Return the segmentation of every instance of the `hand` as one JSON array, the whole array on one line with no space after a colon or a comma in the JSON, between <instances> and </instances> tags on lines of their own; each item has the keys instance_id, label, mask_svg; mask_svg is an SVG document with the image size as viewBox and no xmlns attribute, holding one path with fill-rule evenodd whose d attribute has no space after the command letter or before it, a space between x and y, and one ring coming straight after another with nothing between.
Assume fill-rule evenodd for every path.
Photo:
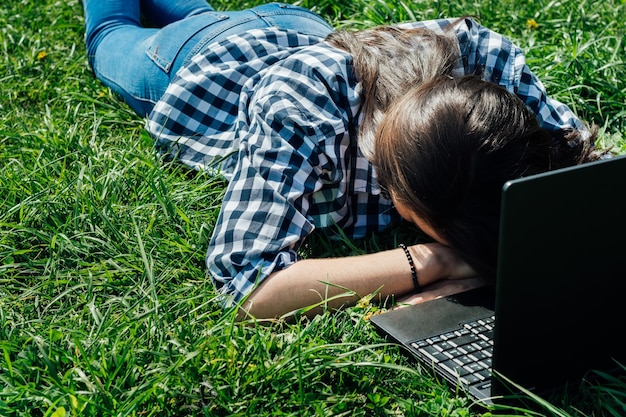
<instances>
[{"instance_id":1,"label":"hand","mask_svg":"<svg viewBox=\"0 0 626 417\"><path fill-rule=\"evenodd\" d=\"M434 276L435 280L425 277L427 284L437 280L446 279L457 279L468 278L477 276L476 272L451 248L438 243L417 244L410 248L412 255L424 268L429 270L429 275Z\"/></svg>"},{"instance_id":2,"label":"hand","mask_svg":"<svg viewBox=\"0 0 626 417\"><path fill-rule=\"evenodd\" d=\"M487 281L480 277L471 277L473 278L453 279L446 279L438 281L425 287L422 292L408 295L397 300L397 304L393 308L401 308L408 305L418 304L427 301L448 296L454 294L468 290L481 287L487 285Z\"/></svg>"}]
</instances>

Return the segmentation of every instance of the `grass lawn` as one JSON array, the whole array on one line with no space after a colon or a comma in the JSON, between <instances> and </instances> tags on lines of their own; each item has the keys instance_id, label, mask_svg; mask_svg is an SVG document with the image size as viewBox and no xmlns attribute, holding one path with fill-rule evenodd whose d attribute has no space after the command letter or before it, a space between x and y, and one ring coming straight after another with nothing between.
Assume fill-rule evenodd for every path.
<instances>
[{"instance_id":1,"label":"grass lawn","mask_svg":"<svg viewBox=\"0 0 626 417\"><path fill-rule=\"evenodd\" d=\"M204 254L219 208L225 184L204 174L191 175L179 166L164 166L154 155L151 140L143 131L143 122L93 78L86 61L82 10L78 0L2 0L0 14L0 416L81 416L372 415L469 416L486 415L495 411L473 406L460 392L456 395L426 372L413 369L397 347L388 344L375 333L367 318L377 307L366 303L332 314L326 313L311 320L255 326L235 322L233 313L221 309L204 267ZM550 95L570 105L582 119L600 126L600 147L611 147L614 153L626 153L625 0L578 0L517 2L485 0L337 0L303 1L302 5L316 9L338 27L362 28L378 24L470 14L480 17L481 23L511 37L527 52L529 64L544 82ZM626 415L626 382L603 377L599 383L584 383L574 391L527 410L504 410L510 414L576 416L589 415ZM328 255L358 253L385 246L385 235L365 241L331 245L322 238L313 238L308 250ZM220 1L212 4L217 8L240 8L254 3Z\"/></svg>"}]
</instances>

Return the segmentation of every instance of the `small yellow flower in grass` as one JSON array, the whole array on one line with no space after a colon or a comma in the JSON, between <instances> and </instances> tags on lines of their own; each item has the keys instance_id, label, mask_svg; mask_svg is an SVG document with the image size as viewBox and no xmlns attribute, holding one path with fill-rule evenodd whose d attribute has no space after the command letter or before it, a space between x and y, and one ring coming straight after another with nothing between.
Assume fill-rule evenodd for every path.
<instances>
[{"instance_id":1,"label":"small yellow flower in grass","mask_svg":"<svg viewBox=\"0 0 626 417\"><path fill-rule=\"evenodd\" d=\"M536 20L531 18L526 21L526 27L531 30L535 30L538 29L539 25L536 21Z\"/></svg>"},{"instance_id":2,"label":"small yellow flower in grass","mask_svg":"<svg viewBox=\"0 0 626 417\"><path fill-rule=\"evenodd\" d=\"M370 304L371 297L369 296L364 296L357 302L356 307L359 308L365 308L369 306Z\"/></svg>"},{"instance_id":3,"label":"small yellow flower in grass","mask_svg":"<svg viewBox=\"0 0 626 417\"><path fill-rule=\"evenodd\" d=\"M387 310L383 309L380 309L372 311L366 313L363 317L363 318L365 321L369 321L372 316L378 315L383 313Z\"/></svg>"},{"instance_id":4,"label":"small yellow flower in grass","mask_svg":"<svg viewBox=\"0 0 626 417\"><path fill-rule=\"evenodd\" d=\"M47 53L44 49L37 54L37 60L41 61L45 59L47 57Z\"/></svg>"}]
</instances>

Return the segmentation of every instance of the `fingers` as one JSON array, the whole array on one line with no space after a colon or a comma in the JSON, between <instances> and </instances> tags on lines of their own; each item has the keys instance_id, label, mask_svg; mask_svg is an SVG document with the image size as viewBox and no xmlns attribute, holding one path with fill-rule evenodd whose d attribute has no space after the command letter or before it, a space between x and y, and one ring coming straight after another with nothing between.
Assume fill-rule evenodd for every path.
<instances>
[{"instance_id":1,"label":"fingers","mask_svg":"<svg viewBox=\"0 0 626 417\"><path fill-rule=\"evenodd\" d=\"M406 306L420 303L447 296L472 289L481 287L486 285L487 281L479 277L474 277L470 278L449 280L449 279L439 281L427 286L421 293L408 295L397 300L397 305L393 308L400 308Z\"/></svg>"}]
</instances>

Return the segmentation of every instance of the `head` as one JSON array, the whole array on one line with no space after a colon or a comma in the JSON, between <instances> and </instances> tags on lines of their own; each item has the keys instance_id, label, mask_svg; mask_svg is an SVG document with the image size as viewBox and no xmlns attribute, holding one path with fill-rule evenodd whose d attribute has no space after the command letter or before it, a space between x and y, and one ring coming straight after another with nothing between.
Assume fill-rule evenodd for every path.
<instances>
[{"instance_id":1,"label":"head","mask_svg":"<svg viewBox=\"0 0 626 417\"><path fill-rule=\"evenodd\" d=\"M352 54L354 71L358 78L361 90L361 104L359 130L359 147L364 156L370 160L374 150L374 132L388 106L413 86L450 74L461 58L456 38L451 32L437 33L430 30L419 28L404 29L390 26L383 26L360 31L337 31L330 34L325 40L331 44Z\"/></svg>"},{"instance_id":2,"label":"head","mask_svg":"<svg viewBox=\"0 0 626 417\"><path fill-rule=\"evenodd\" d=\"M412 89L389 108L376 133L373 161L381 184L391 195L403 217L407 217L437 240L456 249L475 270L485 277L495 279L501 192L506 181L594 159L591 141L583 141L576 132L562 132L553 134L539 127L536 117L517 96L494 84L472 76L458 78L445 77L422 84Z\"/></svg>"}]
</instances>

